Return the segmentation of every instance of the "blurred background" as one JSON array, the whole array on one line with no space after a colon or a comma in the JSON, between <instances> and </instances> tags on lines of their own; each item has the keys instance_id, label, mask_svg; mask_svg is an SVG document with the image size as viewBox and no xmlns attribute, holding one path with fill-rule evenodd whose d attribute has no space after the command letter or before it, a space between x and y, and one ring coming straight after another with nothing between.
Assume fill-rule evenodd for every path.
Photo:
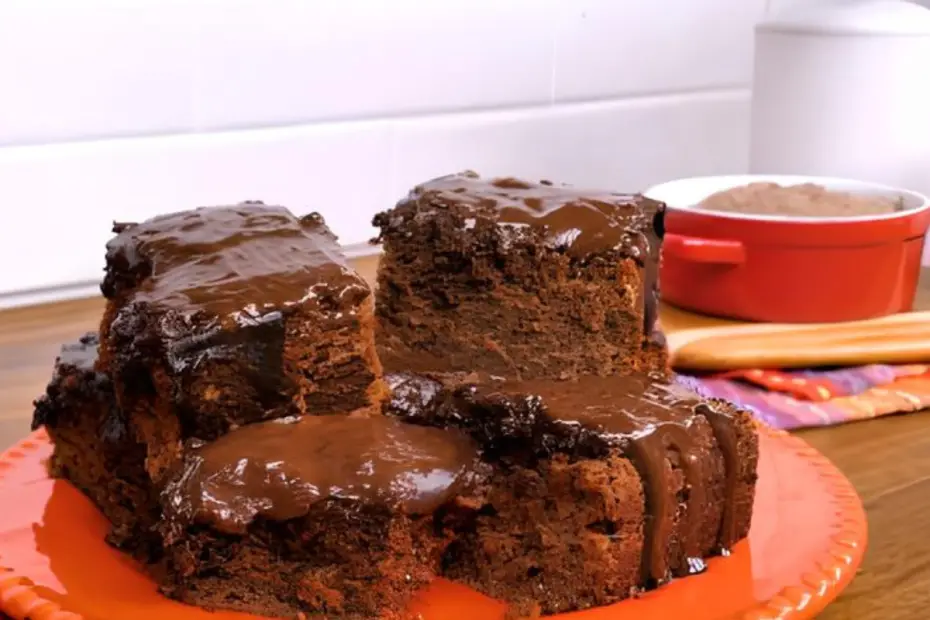
<instances>
[{"instance_id":1,"label":"blurred background","mask_svg":"<svg viewBox=\"0 0 930 620\"><path fill-rule=\"evenodd\" d=\"M285 204L298 211L320 209L345 245L362 244L372 235L371 215L393 204L412 184L432 176L470 168L486 174L509 174L635 191L657 182L685 176L745 172L748 159L754 24L796 2L789 0L389 0L81 0L6 0L0 4L0 170L5 220L0 232L0 305L84 295L96 288L112 220L135 220L193 206L254 199Z\"/></svg>"}]
</instances>

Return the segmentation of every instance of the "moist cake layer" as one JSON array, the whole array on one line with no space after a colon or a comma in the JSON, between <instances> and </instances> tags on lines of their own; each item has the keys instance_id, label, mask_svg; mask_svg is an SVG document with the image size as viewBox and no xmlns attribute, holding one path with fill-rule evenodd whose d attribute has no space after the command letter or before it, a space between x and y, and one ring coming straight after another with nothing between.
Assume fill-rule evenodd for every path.
<instances>
[{"instance_id":1,"label":"moist cake layer","mask_svg":"<svg viewBox=\"0 0 930 620\"><path fill-rule=\"evenodd\" d=\"M431 205L457 205L474 219L466 219L466 226L476 226L478 219L495 222L504 230L518 238L520 228L530 227L536 230L543 245L556 250L564 250L570 255L580 259L606 252L618 252L633 259L643 267L642 303L644 318L644 333L650 334L655 326L658 294L657 269L664 226L664 206L638 195L578 189L545 181L535 184L509 177L481 181L473 172L440 178L415 188L408 200L415 200L418 206Z\"/></svg>"},{"instance_id":2,"label":"moist cake layer","mask_svg":"<svg viewBox=\"0 0 930 620\"><path fill-rule=\"evenodd\" d=\"M88 333L77 342L64 345L55 363L53 374L44 395L36 400L32 428L45 427L54 444L54 451L49 461L50 472L53 476L67 479L88 496L113 525L107 539L130 552L146 556L152 543L149 532L159 518L157 495L150 486L144 467L145 447L136 441L125 416L115 402L112 383L107 375L95 370L99 340L96 334Z\"/></svg>"},{"instance_id":3,"label":"moist cake layer","mask_svg":"<svg viewBox=\"0 0 930 620\"><path fill-rule=\"evenodd\" d=\"M203 208L159 217L140 224L118 224L116 237L108 244L107 274L101 289L109 300L101 325L101 368L112 374L120 407L131 416L148 451L147 465L154 479L160 479L179 458L185 438L213 439L242 424L295 414L317 415L345 413L377 404L382 397L381 368L374 347L373 300L366 282L346 265L336 240L317 213L297 218L284 208L251 203L228 207Z\"/></svg>"},{"instance_id":4,"label":"moist cake layer","mask_svg":"<svg viewBox=\"0 0 930 620\"><path fill-rule=\"evenodd\" d=\"M414 423L465 428L488 453L524 467L535 467L539 460L563 453L574 459L602 459L616 453L632 461L641 480L647 512L643 558L642 585L665 582L669 573L684 574L703 568L702 557L728 548L748 532L754 484L757 448L749 414L720 401L705 401L676 384L657 382L649 376L583 377L573 381L506 381L465 376L430 377L400 372L386 376L394 394L386 405L386 412Z\"/></svg>"},{"instance_id":5,"label":"moist cake layer","mask_svg":"<svg viewBox=\"0 0 930 620\"><path fill-rule=\"evenodd\" d=\"M196 605L222 607L266 615L293 617L305 614L350 618L409 618L402 612L410 596L435 576L448 539L436 534L436 522L445 510L453 508L459 493L473 493L481 485L481 468L473 442L461 432L406 424L396 419L376 415L285 418L244 426L208 443L190 446L183 463L162 493L165 554L158 571L163 592Z\"/></svg>"},{"instance_id":6,"label":"moist cake layer","mask_svg":"<svg viewBox=\"0 0 930 620\"><path fill-rule=\"evenodd\" d=\"M506 383L500 387L503 393L531 394L539 397L547 412L559 424L577 425L594 431L609 445L619 448L634 464L642 479L649 519L645 528L644 577L660 583L667 579L670 567L669 549L677 544L690 552L680 569L703 570L702 554L706 549L707 532L725 528L729 536L735 520L731 510L737 489L735 468L725 466L738 458L731 419L680 386L655 382L648 377L632 376L620 378L582 377L568 385L538 382ZM716 481L713 473L721 468L716 461L722 454L724 467L722 518L714 509L709 496ZM673 478L676 468L683 476L682 492L684 501L669 492L677 486ZM713 540L720 540L726 534L714 531ZM707 420L714 420L712 441ZM708 518L722 522L705 523Z\"/></svg>"},{"instance_id":7,"label":"moist cake layer","mask_svg":"<svg viewBox=\"0 0 930 620\"><path fill-rule=\"evenodd\" d=\"M510 178L483 180L472 172L435 179L414 188L395 208L374 217L384 249L378 280L379 351L386 366L415 363L411 371L470 371L478 368L489 373L527 378L590 374L608 375L632 370L665 372L665 356L660 332L656 328L657 268L664 225L664 205L639 196L583 190L546 183L530 183Z\"/></svg>"}]
</instances>

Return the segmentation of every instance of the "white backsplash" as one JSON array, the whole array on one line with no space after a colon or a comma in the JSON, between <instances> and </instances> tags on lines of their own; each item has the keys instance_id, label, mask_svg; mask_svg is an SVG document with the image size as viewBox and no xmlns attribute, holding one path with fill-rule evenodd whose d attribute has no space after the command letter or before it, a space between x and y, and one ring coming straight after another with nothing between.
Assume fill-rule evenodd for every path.
<instances>
[{"instance_id":1,"label":"white backsplash","mask_svg":"<svg viewBox=\"0 0 930 620\"><path fill-rule=\"evenodd\" d=\"M111 221L141 219L164 211L249 199L283 203L297 211L320 210L347 245L366 241L372 234L371 216L392 205L415 181L468 167L488 174L515 174L634 191L658 181L686 175L743 172L747 165L752 26L767 11L767 0L655 0L646 3L609 0L342 0L81 0L4 0L0 10L0 170L5 220L0 230L0 294L84 284L98 281Z\"/></svg>"}]
</instances>

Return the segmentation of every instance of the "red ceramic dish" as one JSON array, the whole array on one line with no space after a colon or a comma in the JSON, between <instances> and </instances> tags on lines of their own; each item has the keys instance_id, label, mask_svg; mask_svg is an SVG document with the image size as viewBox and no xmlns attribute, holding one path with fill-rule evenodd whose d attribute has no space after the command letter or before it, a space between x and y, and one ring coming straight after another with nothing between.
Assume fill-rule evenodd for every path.
<instances>
[{"instance_id":1,"label":"red ceramic dish","mask_svg":"<svg viewBox=\"0 0 930 620\"><path fill-rule=\"evenodd\" d=\"M793 176L738 175L684 179L652 187L644 194L668 204L660 284L662 299L677 306L712 315L756 321L797 323L851 321L912 310L925 236L930 223L930 200L921 194L876 184L833 178ZM772 182L784 185L812 183L834 190L902 198L905 209L897 213L872 216L804 218L719 212L691 208L713 193L755 182Z\"/></svg>"}]
</instances>

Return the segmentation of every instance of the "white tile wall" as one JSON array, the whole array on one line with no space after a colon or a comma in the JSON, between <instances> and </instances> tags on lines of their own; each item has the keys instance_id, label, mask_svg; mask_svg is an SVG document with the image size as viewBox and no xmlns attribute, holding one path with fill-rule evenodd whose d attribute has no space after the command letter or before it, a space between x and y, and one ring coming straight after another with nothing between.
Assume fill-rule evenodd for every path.
<instances>
[{"instance_id":1,"label":"white tile wall","mask_svg":"<svg viewBox=\"0 0 930 620\"><path fill-rule=\"evenodd\" d=\"M287 204L297 211L320 210L345 244L363 243L372 237L371 216L389 206L413 184L430 176L476 167L489 174L511 174L562 179L592 186L641 188L662 179L688 174L719 173L745 168L748 137L748 102L745 90L696 97L683 106L679 98L570 105L527 110L446 115L423 119L309 125L205 134L75 143L67 145L0 149L0 168L3 172L7 226L0 229L0 265L24 265L24 269L0 271L0 292L94 280L100 275L103 249L112 221L141 219L165 210L251 199Z\"/></svg>"},{"instance_id":2,"label":"white tile wall","mask_svg":"<svg viewBox=\"0 0 930 620\"><path fill-rule=\"evenodd\" d=\"M41 287L61 287L98 280L110 221L147 217L162 211L244 199L278 200L299 210L320 209L346 244L368 239L370 215L388 206L412 184L430 176L467 168L489 173L526 175L629 190L675 176L745 170L748 141L748 92L753 23L763 15L767 0L655 0L646 3L605 0L342 0L81 0L6 0L0 4L0 176L6 222L0 231L0 296Z\"/></svg>"},{"instance_id":3,"label":"white tile wall","mask_svg":"<svg viewBox=\"0 0 930 620\"><path fill-rule=\"evenodd\" d=\"M350 0L342 2L295 0L219 0L201 3L195 19L199 22L198 78L195 87L199 124L206 129L378 116L395 116L442 110L549 104L551 95L554 16L554 0L443 0L435 3L418 0Z\"/></svg>"},{"instance_id":4,"label":"white tile wall","mask_svg":"<svg viewBox=\"0 0 930 620\"><path fill-rule=\"evenodd\" d=\"M556 106L544 109L402 121L396 124L391 196L400 196L418 181L454 170L466 169L481 161L480 171L490 174L510 174L532 178L552 178L584 186L641 189L656 182L686 174L714 174L746 167L749 119L748 92L740 90L680 97L662 97Z\"/></svg>"},{"instance_id":5,"label":"white tile wall","mask_svg":"<svg viewBox=\"0 0 930 620\"><path fill-rule=\"evenodd\" d=\"M858 0L767 0L768 5L767 9L770 13L784 10L796 5L811 5L844 2L855 2ZM909 1L930 8L930 0L904 0Z\"/></svg>"},{"instance_id":6,"label":"white tile wall","mask_svg":"<svg viewBox=\"0 0 930 620\"><path fill-rule=\"evenodd\" d=\"M73 2L69 0L2 0L0 8L0 145L53 142L73 138L174 132L193 130L192 90L194 67L191 62L197 40L194 24L186 18L185 0L136 1L100 0Z\"/></svg>"},{"instance_id":7,"label":"white tile wall","mask_svg":"<svg viewBox=\"0 0 930 620\"><path fill-rule=\"evenodd\" d=\"M627 2L615 0L560 0L556 38L555 93L556 100L574 100L673 91L683 91L745 85L751 80L753 24L764 15L766 0L661 0L649 2Z\"/></svg>"},{"instance_id":8,"label":"white tile wall","mask_svg":"<svg viewBox=\"0 0 930 620\"><path fill-rule=\"evenodd\" d=\"M390 147L388 124L377 121L347 125L313 125L262 130L76 143L67 145L0 149L6 224L0 231L0 265L24 265L24 269L0 271L0 286L4 292L98 279L102 265L103 251L113 220L134 221L162 212L201 205L230 203L253 199L285 204L297 211L321 210L335 230L353 242L366 238L372 205L382 205L388 193Z\"/></svg>"}]
</instances>

